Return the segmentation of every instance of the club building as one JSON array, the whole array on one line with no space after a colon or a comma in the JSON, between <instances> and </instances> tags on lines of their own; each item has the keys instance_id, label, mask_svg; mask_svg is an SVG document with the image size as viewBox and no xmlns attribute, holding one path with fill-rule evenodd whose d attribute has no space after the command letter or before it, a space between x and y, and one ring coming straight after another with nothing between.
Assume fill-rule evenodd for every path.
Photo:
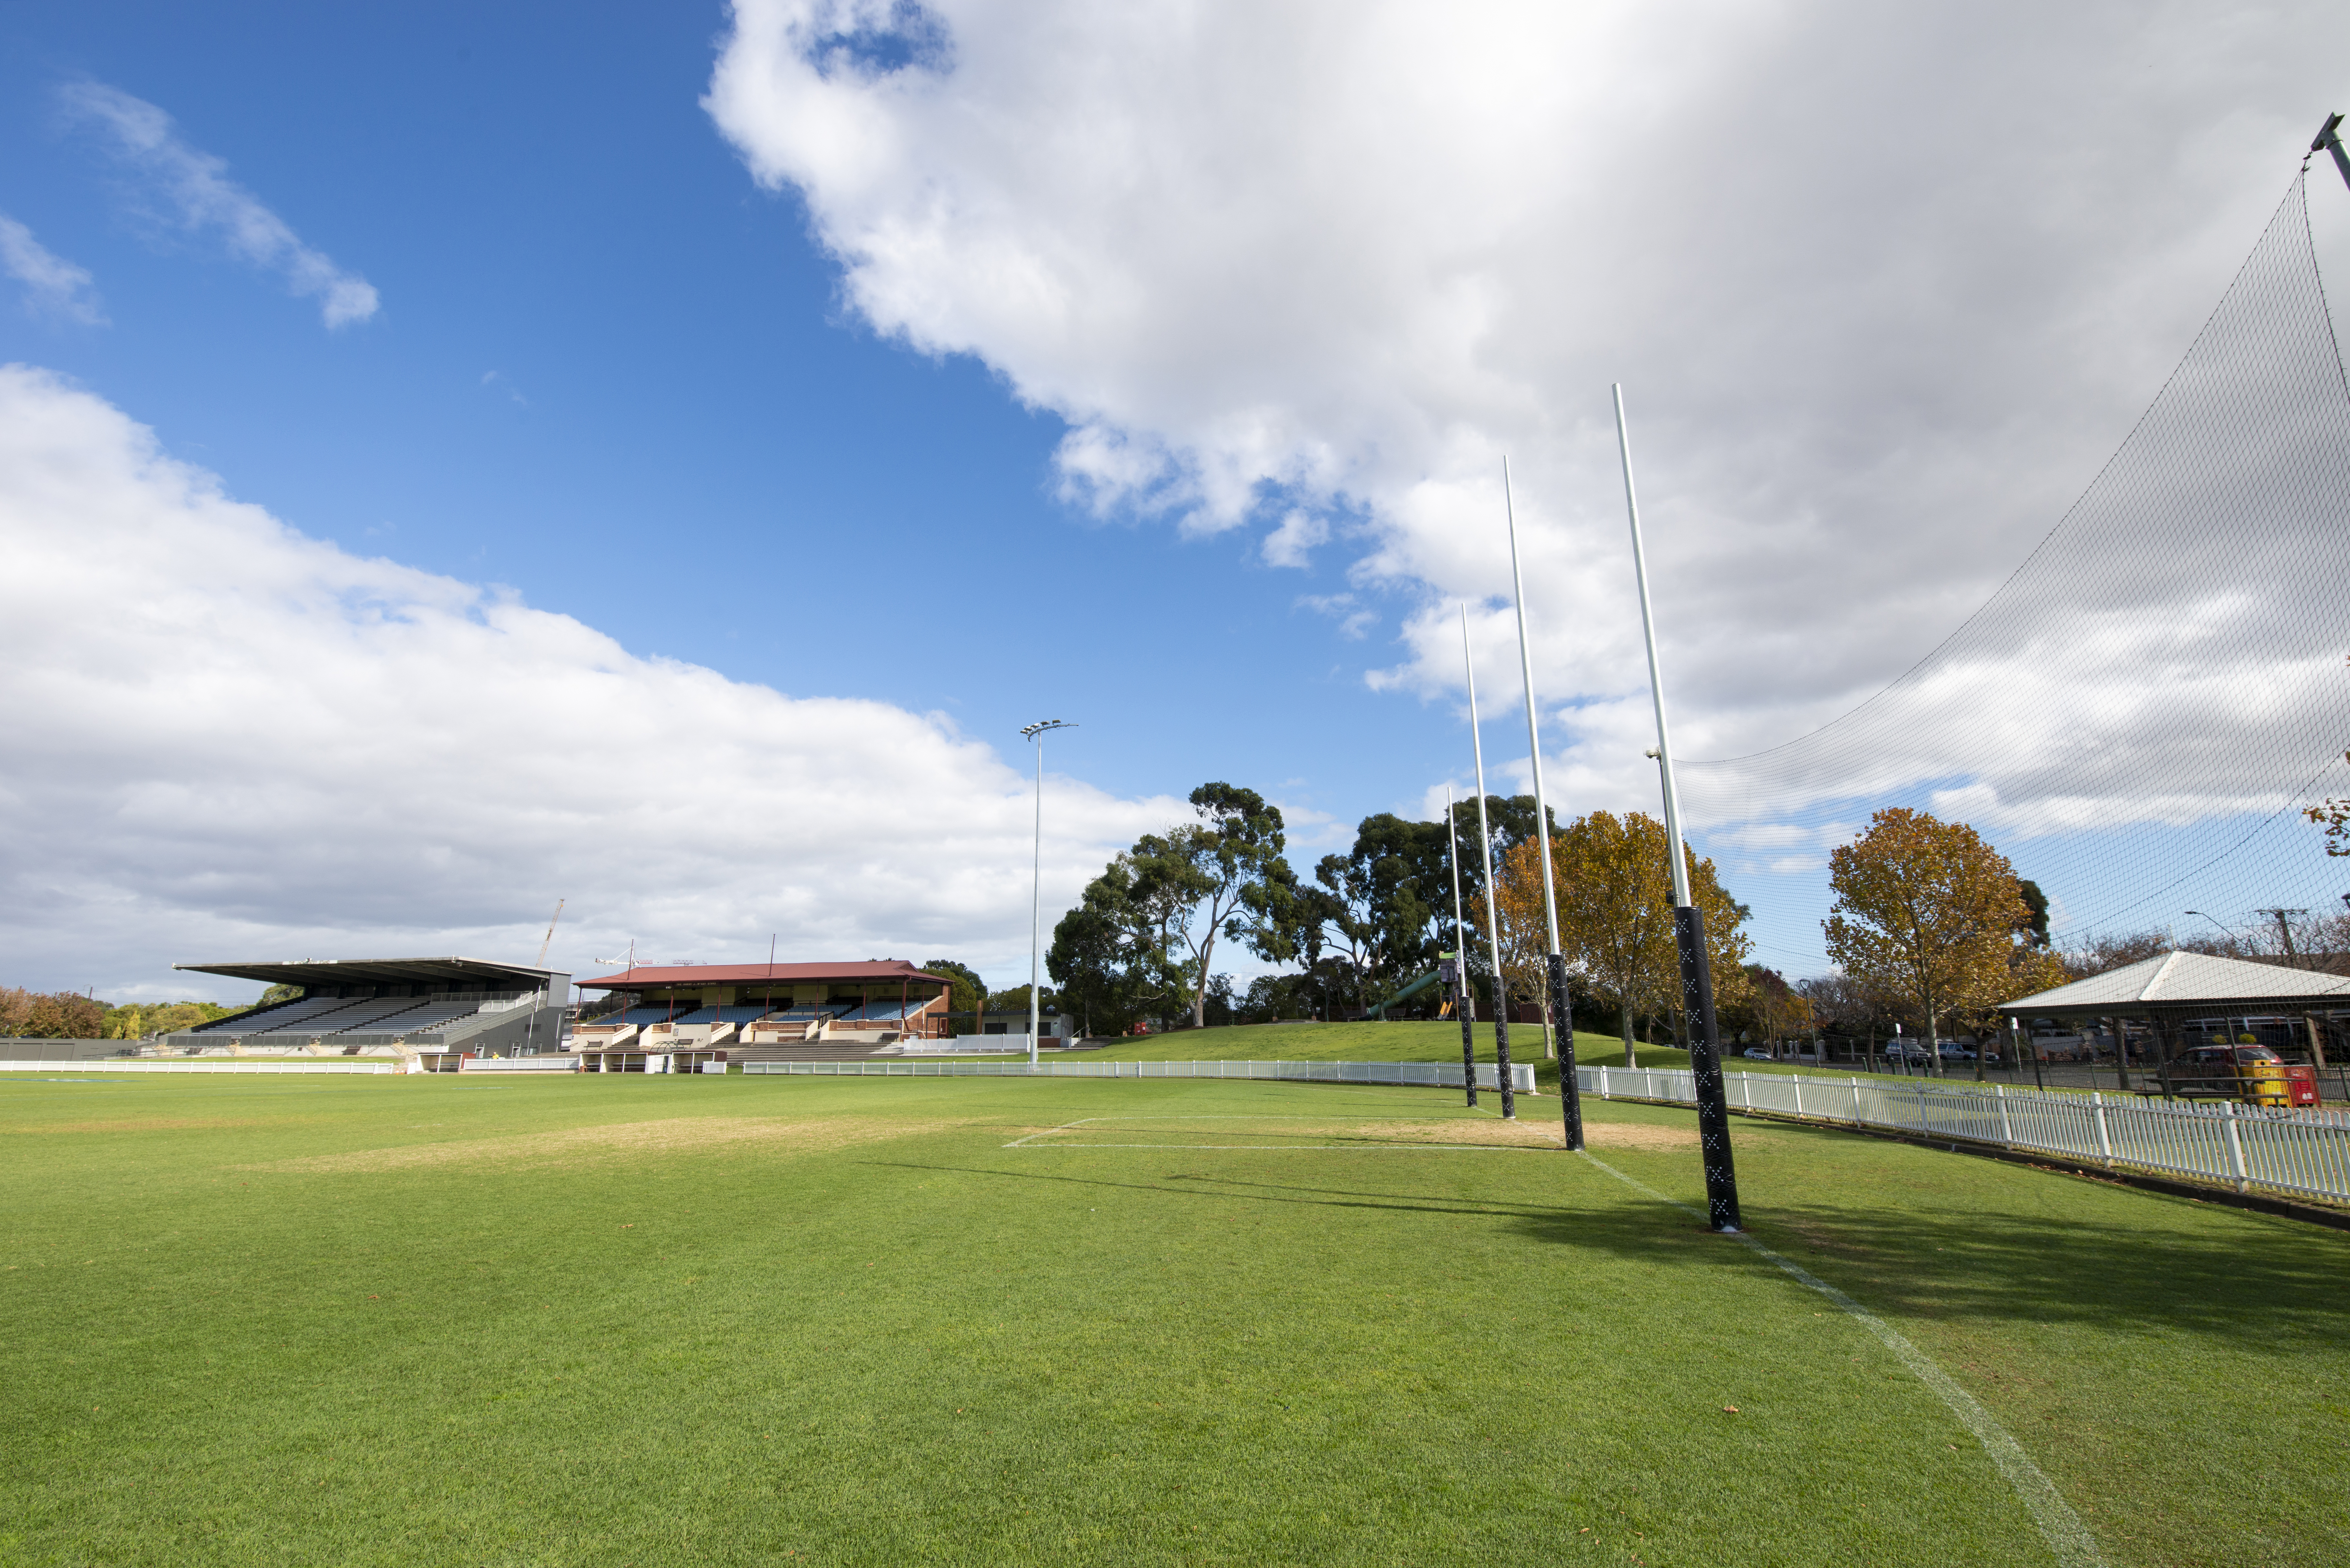
<instances>
[{"instance_id":1,"label":"club building","mask_svg":"<svg viewBox=\"0 0 2350 1568\"><path fill-rule=\"evenodd\" d=\"M644 967L579 981L582 990L606 992L626 1005L583 1020L573 1030L574 1046L586 1071L644 1071L648 1057L669 1057L675 1071L749 1060L859 1055L915 1041L948 1037L951 981L900 960L847 962Z\"/></svg>"}]
</instances>

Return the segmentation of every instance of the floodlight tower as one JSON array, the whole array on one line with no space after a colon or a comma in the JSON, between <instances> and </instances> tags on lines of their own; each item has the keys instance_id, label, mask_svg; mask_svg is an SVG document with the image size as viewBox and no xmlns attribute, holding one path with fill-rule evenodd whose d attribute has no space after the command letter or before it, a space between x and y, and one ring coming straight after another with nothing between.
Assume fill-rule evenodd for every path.
<instances>
[{"instance_id":1,"label":"floodlight tower","mask_svg":"<svg viewBox=\"0 0 2350 1568\"><path fill-rule=\"evenodd\" d=\"M1619 384L1613 390L1636 576L1658 732L1657 756L1659 763L1671 874L1674 921L1691 1069L1699 1108L1701 1147L1711 1229L1722 1234L1742 1230L1730 1137L1714 1000L1701 915L1692 899L1672 758L1622 391Z\"/></svg>"},{"instance_id":2,"label":"floodlight tower","mask_svg":"<svg viewBox=\"0 0 2350 1568\"><path fill-rule=\"evenodd\" d=\"M1044 779L1044 734L1055 730L1077 726L1055 719L1023 727L1020 732L1036 747L1036 773L1034 877L1032 884L1032 963L1030 1027L1028 1033L1028 1054L1031 1068L1037 1064L1040 1024L1041 906L1041 852L1042 790Z\"/></svg>"},{"instance_id":3,"label":"floodlight tower","mask_svg":"<svg viewBox=\"0 0 2350 1568\"><path fill-rule=\"evenodd\" d=\"M2312 155L2321 151L2329 152L2346 186L2350 186L2350 152L2346 152L2338 130L2345 118L2342 112L2334 112L2329 116L2309 149Z\"/></svg>"}]
</instances>

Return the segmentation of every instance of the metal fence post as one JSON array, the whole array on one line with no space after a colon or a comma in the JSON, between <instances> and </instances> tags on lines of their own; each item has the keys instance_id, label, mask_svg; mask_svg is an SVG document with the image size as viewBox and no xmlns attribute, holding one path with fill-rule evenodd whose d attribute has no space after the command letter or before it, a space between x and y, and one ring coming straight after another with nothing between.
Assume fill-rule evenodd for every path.
<instances>
[{"instance_id":1,"label":"metal fence post","mask_svg":"<svg viewBox=\"0 0 2350 1568\"><path fill-rule=\"evenodd\" d=\"M2002 1144L2006 1147L2012 1147L2013 1143L2005 1093L2005 1085L1994 1085L2000 1122Z\"/></svg>"},{"instance_id":2,"label":"metal fence post","mask_svg":"<svg viewBox=\"0 0 2350 1568\"><path fill-rule=\"evenodd\" d=\"M2223 1102L2222 1106L2231 1176L2239 1192L2249 1192L2249 1181L2237 1120L2237 1105L2233 1102Z\"/></svg>"},{"instance_id":3,"label":"metal fence post","mask_svg":"<svg viewBox=\"0 0 2350 1568\"><path fill-rule=\"evenodd\" d=\"M1853 1111L1852 1119L1856 1127L1863 1126L1860 1077L1855 1074L1851 1079L1851 1089L1853 1099Z\"/></svg>"},{"instance_id":4,"label":"metal fence post","mask_svg":"<svg viewBox=\"0 0 2350 1568\"><path fill-rule=\"evenodd\" d=\"M1801 1089L1801 1074L1790 1075L1794 1101L1794 1114L1799 1120L1804 1115Z\"/></svg>"},{"instance_id":5,"label":"metal fence post","mask_svg":"<svg viewBox=\"0 0 2350 1568\"><path fill-rule=\"evenodd\" d=\"M2092 1106L2100 1153L2107 1168L2111 1168L2115 1163L2102 1094L2098 1092L2092 1092Z\"/></svg>"}]
</instances>

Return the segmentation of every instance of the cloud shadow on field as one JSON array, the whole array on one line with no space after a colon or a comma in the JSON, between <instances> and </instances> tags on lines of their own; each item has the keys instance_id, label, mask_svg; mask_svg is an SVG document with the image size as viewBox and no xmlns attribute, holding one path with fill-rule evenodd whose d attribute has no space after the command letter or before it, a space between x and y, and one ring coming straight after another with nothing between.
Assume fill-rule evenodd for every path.
<instances>
[{"instance_id":1,"label":"cloud shadow on field","mask_svg":"<svg viewBox=\"0 0 2350 1568\"><path fill-rule=\"evenodd\" d=\"M2279 1349L2335 1347L2349 1333L2350 1238L2301 1224L2198 1206L2193 1200L2098 1188L2096 1195L2140 1210L2125 1219L1884 1208L1863 1203L1747 1207L1753 1235L1888 1318L1994 1322L2039 1327L2068 1324L2241 1339L2251 1326ZM1768 1261L1731 1241L1711 1235L1686 1211L1624 1189L1622 1201L1581 1208L1337 1186L1268 1182L1186 1172L1150 1181L910 1164L905 1168L1165 1195L1200 1202L1297 1205L1453 1221L1468 1216L1501 1220L1537 1242L1606 1253L1648 1267L1730 1269L1760 1282L1802 1289Z\"/></svg>"}]
</instances>

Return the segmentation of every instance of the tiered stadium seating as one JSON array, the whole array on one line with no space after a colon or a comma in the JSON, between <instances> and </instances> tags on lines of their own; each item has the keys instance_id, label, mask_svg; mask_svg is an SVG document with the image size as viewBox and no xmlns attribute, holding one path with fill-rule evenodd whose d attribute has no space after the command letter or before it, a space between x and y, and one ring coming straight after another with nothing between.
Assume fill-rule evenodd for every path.
<instances>
[{"instance_id":1,"label":"tiered stadium seating","mask_svg":"<svg viewBox=\"0 0 2350 1568\"><path fill-rule=\"evenodd\" d=\"M849 1010L839 1014L836 1022L845 1024L899 1023L921 1010L926 1003L894 1002L878 1002Z\"/></svg>"},{"instance_id":2,"label":"tiered stadium seating","mask_svg":"<svg viewBox=\"0 0 2350 1568\"><path fill-rule=\"evenodd\" d=\"M258 1032L307 1027L328 1014L359 1004L354 999L329 997L305 997L253 1012L235 1014L195 1026L186 1033L213 1033L239 1036Z\"/></svg>"}]
</instances>

